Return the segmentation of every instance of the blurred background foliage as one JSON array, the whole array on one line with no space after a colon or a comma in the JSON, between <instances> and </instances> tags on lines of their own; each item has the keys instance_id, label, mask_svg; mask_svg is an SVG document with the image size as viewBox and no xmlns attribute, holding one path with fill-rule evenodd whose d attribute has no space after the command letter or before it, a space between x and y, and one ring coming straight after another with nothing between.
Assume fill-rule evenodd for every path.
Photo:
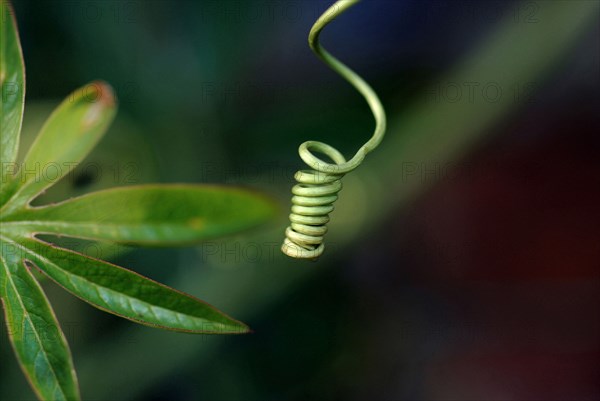
<instances>
[{"instance_id":1,"label":"blurred background foliage","mask_svg":"<svg viewBox=\"0 0 600 401\"><path fill-rule=\"evenodd\" d=\"M124 1L15 0L27 74L27 97L23 142L29 142L54 106L81 84L101 78L117 90L121 107L116 121L98 148L76 171L39 201L56 201L91 189L146 182L228 183L263 189L281 200L281 218L270 227L192 248L132 250L86 243L66 244L118 263L204 299L249 324L256 331L252 335L223 337L182 335L141 327L98 311L45 283L72 347L85 400L389 399L394 400L598 400L600 230L599 95L600 78L599 5L598 1L432 1L379 0L362 2L325 30L323 44L372 83L386 105L391 125L382 146L354 173L348 175L329 230L326 255L314 263L289 260L278 251L285 224L293 172L303 167L296 150L300 142L311 139L326 141L350 155L372 133L372 118L360 96L312 55L306 43L308 29L330 2L315 0L291 1ZM4 329L0 340L0 400L34 400L12 357Z\"/></svg>"}]
</instances>

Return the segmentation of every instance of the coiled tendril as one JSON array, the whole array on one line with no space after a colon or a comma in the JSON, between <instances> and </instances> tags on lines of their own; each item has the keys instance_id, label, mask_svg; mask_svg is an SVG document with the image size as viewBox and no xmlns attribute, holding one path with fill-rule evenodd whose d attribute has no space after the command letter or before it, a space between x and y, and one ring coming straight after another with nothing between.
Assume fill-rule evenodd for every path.
<instances>
[{"instance_id":1,"label":"coiled tendril","mask_svg":"<svg viewBox=\"0 0 600 401\"><path fill-rule=\"evenodd\" d=\"M299 156L312 170L299 170L294 177L299 183L292 188L292 212L290 216L290 226L285 230L286 237L281 249L287 255L295 258L314 259L321 255L324 250L323 238L327 230L326 224L329 220L329 214L334 208L333 204L338 198L337 194L342 188L341 178L360 165L367 154L377 147L383 138L386 127L386 117L382 104L373 89L358 75L324 49L319 42L319 35L324 27L350 7L356 4L359 0L340 0L335 3L315 22L309 34L309 46L319 58L356 88L366 100L375 118L376 126L372 137L356 153L348 162L339 151L327 144L316 141L305 141L299 148ZM333 163L326 162L316 156L313 152L321 153L331 159Z\"/></svg>"}]
</instances>

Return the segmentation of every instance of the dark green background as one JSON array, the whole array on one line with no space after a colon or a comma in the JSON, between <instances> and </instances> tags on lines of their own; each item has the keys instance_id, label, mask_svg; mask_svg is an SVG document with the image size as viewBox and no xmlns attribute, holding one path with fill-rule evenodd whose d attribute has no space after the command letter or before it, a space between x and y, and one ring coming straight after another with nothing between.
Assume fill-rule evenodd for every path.
<instances>
[{"instance_id":1,"label":"dark green background","mask_svg":"<svg viewBox=\"0 0 600 401\"><path fill-rule=\"evenodd\" d=\"M332 216L325 257L314 263L289 260L277 251L283 237L293 172L303 167L296 150L300 142L311 139L326 141L350 156L370 135L373 123L364 101L343 81L316 59L307 46L307 34L316 17L330 4L324 1L14 1L25 58L27 83L24 142L29 141L55 104L91 79L103 79L115 87L120 101L117 122L77 174L47 195L47 202L102 187L147 182L227 183L260 188L281 201L281 217L268 228L187 249L102 250L101 256L200 297L251 325L253 335L227 337L194 336L157 331L97 311L46 282L45 286L73 349L84 400L302 400L306 399L481 400L599 400L598 377L600 228L599 104L599 10L597 1L363 1L325 30L323 45L366 78L380 95L391 120L387 138L358 171L346 177L338 209ZM0 339L0 400L33 400L4 335Z\"/></svg>"}]
</instances>

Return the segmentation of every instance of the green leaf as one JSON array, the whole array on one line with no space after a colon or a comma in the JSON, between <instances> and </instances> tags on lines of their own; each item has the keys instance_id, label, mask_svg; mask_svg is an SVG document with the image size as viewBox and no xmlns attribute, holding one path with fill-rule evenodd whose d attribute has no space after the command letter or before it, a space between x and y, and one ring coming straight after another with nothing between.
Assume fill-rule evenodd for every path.
<instances>
[{"instance_id":1,"label":"green leaf","mask_svg":"<svg viewBox=\"0 0 600 401\"><path fill-rule=\"evenodd\" d=\"M68 200L61 203L42 207L29 207L12 215L3 222L3 231L21 233L28 232L54 234L97 240L108 240L117 242L150 245L169 245L185 243L232 234L262 223L274 215L275 208L273 202L259 194L246 190L220 186L176 185L142 185L133 187L118 188L101 191Z\"/></svg>"},{"instance_id":2,"label":"green leaf","mask_svg":"<svg viewBox=\"0 0 600 401\"><path fill-rule=\"evenodd\" d=\"M37 395L41 400L80 400L78 385L70 351L63 333L47 299L40 286L20 259L16 258L18 252L7 242L2 240L0 259L0 296L3 306L10 340L22 369Z\"/></svg>"},{"instance_id":3,"label":"green leaf","mask_svg":"<svg viewBox=\"0 0 600 401\"><path fill-rule=\"evenodd\" d=\"M100 309L145 325L178 331L194 333L243 333L249 330L246 325L228 316L200 300L149 279L127 269L68 250L56 247L42 241L30 238L21 238L11 242L23 253L28 265L33 265L71 293Z\"/></svg>"},{"instance_id":4,"label":"green leaf","mask_svg":"<svg viewBox=\"0 0 600 401\"><path fill-rule=\"evenodd\" d=\"M2 107L0 109L0 144L1 182L5 184L9 171L9 165L16 162L19 140L19 133L21 128L24 106L25 89L24 80L24 66L22 53L15 20L12 9L6 1L1 1L0 10L0 83Z\"/></svg>"},{"instance_id":5,"label":"green leaf","mask_svg":"<svg viewBox=\"0 0 600 401\"><path fill-rule=\"evenodd\" d=\"M103 135L113 119L116 112L116 100L109 84L97 81L85 86L75 91L66 99L61 104L48 119L25 157L22 165L16 175L18 189L3 210L4 215L8 214L32 199L66 175L80 162L84 159Z\"/></svg>"}]
</instances>

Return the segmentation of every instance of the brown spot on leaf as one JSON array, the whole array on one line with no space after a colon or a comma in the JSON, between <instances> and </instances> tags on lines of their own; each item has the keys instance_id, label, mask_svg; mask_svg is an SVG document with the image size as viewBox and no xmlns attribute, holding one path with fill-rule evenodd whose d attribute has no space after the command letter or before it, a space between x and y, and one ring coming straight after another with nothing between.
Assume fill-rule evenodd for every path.
<instances>
[{"instance_id":1,"label":"brown spot on leaf","mask_svg":"<svg viewBox=\"0 0 600 401\"><path fill-rule=\"evenodd\" d=\"M203 227L203 219L199 218L193 218L189 220L188 219L187 225L192 228L197 230Z\"/></svg>"}]
</instances>

